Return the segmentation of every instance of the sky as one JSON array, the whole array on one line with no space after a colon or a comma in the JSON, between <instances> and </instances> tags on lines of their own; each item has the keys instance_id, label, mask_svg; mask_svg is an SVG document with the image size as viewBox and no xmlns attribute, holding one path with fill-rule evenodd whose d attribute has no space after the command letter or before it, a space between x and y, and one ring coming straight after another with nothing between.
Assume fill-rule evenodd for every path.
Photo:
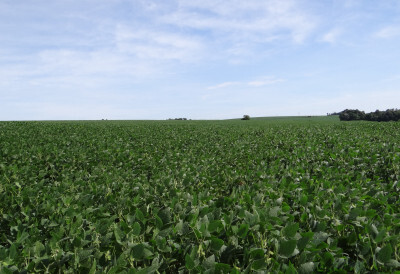
<instances>
[{"instance_id":1,"label":"sky","mask_svg":"<svg viewBox=\"0 0 400 274\"><path fill-rule=\"evenodd\" d=\"M0 120L168 119L184 117L190 119L225 119L241 117L246 114L251 117L272 116L320 115L355 108L368 112L400 107L400 0L151 0L0 0Z\"/></svg>"}]
</instances>

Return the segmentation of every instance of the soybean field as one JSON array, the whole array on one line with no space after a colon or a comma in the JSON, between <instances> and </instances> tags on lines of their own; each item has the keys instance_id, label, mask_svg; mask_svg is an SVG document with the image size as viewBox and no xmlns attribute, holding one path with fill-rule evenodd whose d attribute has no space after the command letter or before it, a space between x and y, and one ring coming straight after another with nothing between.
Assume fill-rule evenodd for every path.
<instances>
[{"instance_id":1,"label":"soybean field","mask_svg":"<svg viewBox=\"0 0 400 274\"><path fill-rule=\"evenodd\" d=\"M392 273L400 270L400 122L383 123L362 121L340 122L337 117L300 117L214 121L46 121L0 122L0 273L314 273Z\"/></svg>"}]
</instances>

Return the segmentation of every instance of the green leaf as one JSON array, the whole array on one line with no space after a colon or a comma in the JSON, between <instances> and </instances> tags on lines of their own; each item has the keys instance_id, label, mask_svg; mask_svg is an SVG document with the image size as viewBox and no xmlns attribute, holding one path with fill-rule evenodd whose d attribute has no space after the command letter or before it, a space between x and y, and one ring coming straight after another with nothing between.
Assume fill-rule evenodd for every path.
<instances>
[{"instance_id":1,"label":"green leaf","mask_svg":"<svg viewBox=\"0 0 400 274\"><path fill-rule=\"evenodd\" d=\"M145 217L142 211L138 208L136 208L135 213L135 217L143 223L145 223Z\"/></svg>"},{"instance_id":2,"label":"green leaf","mask_svg":"<svg viewBox=\"0 0 400 274\"><path fill-rule=\"evenodd\" d=\"M377 260L383 263L386 263L390 261L392 254L392 248L390 244L387 244L377 252Z\"/></svg>"},{"instance_id":3,"label":"green leaf","mask_svg":"<svg viewBox=\"0 0 400 274\"><path fill-rule=\"evenodd\" d=\"M224 227L221 221L222 220L214 220L210 222L208 226L208 229L210 233L217 232L218 232L224 229Z\"/></svg>"},{"instance_id":4,"label":"green leaf","mask_svg":"<svg viewBox=\"0 0 400 274\"><path fill-rule=\"evenodd\" d=\"M211 256L205 259L203 263L203 268L204 266L205 270L210 270L208 269L213 270L215 267L215 255L211 255Z\"/></svg>"},{"instance_id":5,"label":"green leaf","mask_svg":"<svg viewBox=\"0 0 400 274\"><path fill-rule=\"evenodd\" d=\"M96 259L94 259L90 270L89 273L90 274L95 274L96 272Z\"/></svg>"},{"instance_id":6,"label":"green leaf","mask_svg":"<svg viewBox=\"0 0 400 274\"><path fill-rule=\"evenodd\" d=\"M307 232L302 234L302 238L299 239L297 244L298 248L300 251L304 249L313 237L314 233L312 232Z\"/></svg>"},{"instance_id":7,"label":"green leaf","mask_svg":"<svg viewBox=\"0 0 400 274\"><path fill-rule=\"evenodd\" d=\"M118 244L122 244L121 237L122 239L122 234L121 236L122 232L121 231L117 225L115 225L114 228L114 232L115 238Z\"/></svg>"},{"instance_id":8,"label":"green leaf","mask_svg":"<svg viewBox=\"0 0 400 274\"><path fill-rule=\"evenodd\" d=\"M298 273L296 269L290 261L289 264L289 265L285 271L285 274L296 274Z\"/></svg>"},{"instance_id":9,"label":"green leaf","mask_svg":"<svg viewBox=\"0 0 400 274\"><path fill-rule=\"evenodd\" d=\"M4 267L0 268L0 269L2 272L2 274L4 273L5 274L13 274L17 272L18 270L19 269L15 266L13 266L9 268L8 267Z\"/></svg>"},{"instance_id":10,"label":"green leaf","mask_svg":"<svg viewBox=\"0 0 400 274\"><path fill-rule=\"evenodd\" d=\"M308 217L308 214L305 212L303 212L300 218L300 221L304 223L304 221L305 223Z\"/></svg>"},{"instance_id":11,"label":"green leaf","mask_svg":"<svg viewBox=\"0 0 400 274\"><path fill-rule=\"evenodd\" d=\"M375 243L381 243L384 239L386 235L386 230L384 229L382 229L376 236L374 239Z\"/></svg>"},{"instance_id":12,"label":"green leaf","mask_svg":"<svg viewBox=\"0 0 400 274\"><path fill-rule=\"evenodd\" d=\"M134 273L139 274L149 274L156 273L156 272L159 268L160 267L160 263L158 258L154 258L152 262L152 265L141 270L137 272ZM162 262L164 260L161 260L161 264Z\"/></svg>"},{"instance_id":13,"label":"green leaf","mask_svg":"<svg viewBox=\"0 0 400 274\"><path fill-rule=\"evenodd\" d=\"M228 273L232 270L231 269L230 265L222 263L219 263L215 264L215 273Z\"/></svg>"},{"instance_id":14,"label":"green leaf","mask_svg":"<svg viewBox=\"0 0 400 274\"><path fill-rule=\"evenodd\" d=\"M283 230L283 235L288 238L293 238L296 234L299 228L299 224L298 223L294 223L294 224L287 225Z\"/></svg>"},{"instance_id":15,"label":"green leaf","mask_svg":"<svg viewBox=\"0 0 400 274\"><path fill-rule=\"evenodd\" d=\"M351 220L355 220L358 216L362 214L362 209L358 208L352 208L349 213L349 219Z\"/></svg>"},{"instance_id":16,"label":"green leaf","mask_svg":"<svg viewBox=\"0 0 400 274\"><path fill-rule=\"evenodd\" d=\"M374 224L373 224L371 224L369 228L370 232L373 232L376 236L379 232L377 228Z\"/></svg>"},{"instance_id":17,"label":"green leaf","mask_svg":"<svg viewBox=\"0 0 400 274\"><path fill-rule=\"evenodd\" d=\"M78 248L82 247L82 238L80 236L76 235L72 242L74 246Z\"/></svg>"},{"instance_id":18,"label":"green leaf","mask_svg":"<svg viewBox=\"0 0 400 274\"><path fill-rule=\"evenodd\" d=\"M139 223L135 222L132 227L132 231L133 235L138 236L140 235L141 231L141 227Z\"/></svg>"},{"instance_id":19,"label":"green leaf","mask_svg":"<svg viewBox=\"0 0 400 274\"><path fill-rule=\"evenodd\" d=\"M303 194L300 199L300 204L304 206L306 206L308 201L308 196Z\"/></svg>"},{"instance_id":20,"label":"green leaf","mask_svg":"<svg viewBox=\"0 0 400 274\"><path fill-rule=\"evenodd\" d=\"M215 251L219 251L223 245L224 243L224 241L218 238L214 237L211 238L211 242L210 246L212 250L213 249Z\"/></svg>"},{"instance_id":21,"label":"green leaf","mask_svg":"<svg viewBox=\"0 0 400 274\"><path fill-rule=\"evenodd\" d=\"M162 210L157 213L158 217L162 220L162 222L164 225L170 223L171 221L171 216L170 209L168 208L166 208Z\"/></svg>"},{"instance_id":22,"label":"green leaf","mask_svg":"<svg viewBox=\"0 0 400 274\"><path fill-rule=\"evenodd\" d=\"M272 217L277 217L280 211L281 211L281 207L279 206L275 206L277 207L272 207L269 211L269 215Z\"/></svg>"},{"instance_id":23,"label":"green leaf","mask_svg":"<svg viewBox=\"0 0 400 274\"><path fill-rule=\"evenodd\" d=\"M315 265L314 262L308 262L306 263L305 263L301 265L300 265L299 269L299 273L302 274L306 274L313 273Z\"/></svg>"},{"instance_id":24,"label":"green leaf","mask_svg":"<svg viewBox=\"0 0 400 274\"><path fill-rule=\"evenodd\" d=\"M81 261L83 261L90 257L93 251L93 249L81 249L83 250L79 250L78 253Z\"/></svg>"},{"instance_id":25,"label":"green leaf","mask_svg":"<svg viewBox=\"0 0 400 274\"><path fill-rule=\"evenodd\" d=\"M245 238L248 232L249 226L247 224L243 223L240 227L238 231L237 235L242 238Z\"/></svg>"},{"instance_id":26,"label":"green leaf","mask_svg":"<svg viewBox=\"0 0 400 274\"><path fill-rule=\"evenodd\" d=\"M183 232L184 228L184 224L182 220L181 220L176 224L175 229L176 233L180 235L185 234L183 233L184 231Z\"/></svg>"},{"instance_id":27,"label":"green leaf","mask_svg":"<svg viewBox=\"0 0 400 274\"><path fill-rule=\"evenodd\" d=\"M400 269L400 262L399 262L396 260L390 259L392 260L390 260L384 264L386 265L393 268Z\"/></svg>"},{"instance_id":28,"label":"green leaf","mask_svg":"<svg viewBox=\"0 0 400 274\"><path fill-rule=\"evenodd\" d=\"M28 233L24 231L20 234L18 233L17 239L16 243L20 243L19 244L24 242L28 237L29 239L29 233Z\"/></svg>"},{"instance_id":29,"label":"green leaf","mask_svg":"<svg viewBox=\"0 0 400 274\"><path fill-rule=\"evenodd\" d=\"M2 247L0 247L0 262L3 261L5 261L9 257L6 251L6 248Z\"/></svg>"},{"instance_id":30,"label":"green leaf","mask_svg":"<svg viewBox=\"0 0 400 274\"><path fill-rule=\"evenodd\" d=\"M252 269L257 270L265 269L267 266L267 262L266 264L265 258L263 258L261 259L256 260L252 263L251 267Z\"/></svg>"},{"instance_id":31,"label":"green leaf","mask_svg":"<svg viewBox=\"0 0 400 274\"><path fill-rule=\"evenodd\" d=\"M292 256L292 254L294 254L296 248L297 242L297 240L290 240L286 241L282 240L281 242L280 240L279 254L283 256L288 258Z\"/></svg>"},{"instance_id":32,"label":"green leaf","mask_svg":"<svg viewBox=\"0 0 400 274\"><path fill-rule=\"evenodd\" d=\"M245 212L244 210L245 218L246 223L250 224L250 226L252 226L256 223L257 219L256 216L253 215L253 214L246 210Z\"/></svg>"},{"instance_id":33,"label":"green leaf","mask_svg":"<svg viewBox=\"0 0 400 274\"><path fill-rule=\"evenodd\" d=\"M145 244L138 244L134 246L133 246L131 251L132 253L132 257L138 260L146 259L150 257L153 253L147 248L143 245Z\"/></svg>"},{"instance_id":34,"label":"green leaf","mask_svg":"<svg viewBox=\"0 0 400 274\"><path fill-rule=\"evenodd\" d=\"M157 216L155 216L156 223L156 227L159 229L163 229L162 228L164 224L161 218Z\"/></svg>"},{"instance_id":35,"label":"green leaf","mask_svg":"<svg viewBox=\"0 0 400 274\"><path fill-rule=\"evenodd\" d=\"M314 233L313 239L313 243L314 245L318 245L322 242L326 241L329 236L330 235L324 232L316 232L318 233ZM348 241L350 241L350 237L352 236L349 236L348 239Z\"/></svg>"},{"instance_id":36,"label":"green leaf","mask_svg":"<svg viewBox=\"0 0 400 274\"><path fill-rule=\"evenodd\" d=\"M9 257L11 260L15 260L17 258L18 254L17 247L15 243L13 243L10 248L9 253Z\"/></svg>"},{"instance_id":37,"label":"green leaf","mask_svg":"<svg viewBox=\"0 0 400 274\"><path fill-rule=\"evenodd\" d=\"M291 208L288 204L284 203L283 202L282 211L282 212L286 212L285 213L290 211L291 209Z\"/></svg>"},{"instance_id":38,"label":"green leaf","mask_svg":"<svg viewBox=\"0 0 400 274\"><path fill-rule=\"evenodd\" d=\"M189 254L186 254L185 259L185 265L188 270L191 270L195 268L195 263L194 261Z\"/></svg>"},{"instance_id":39,"label":"green leaf","mask_svg":"<svg viewBox=\"0 0 400 274\"><path fill-rule=\"evenodd\" d=\"M136 274L151 274L156 273L156 272L159 267L158 265L152 265L150 266L145 268L140 270L141 271L136 272Z\"/></svg>"},{"instance_id":40,"label":"green leaf","mask_svg":"<svg viewBox=\"0 0 400 274\"><path fill-rule=\"evenodd\" d=\"M201 238L202 237L202 233L196 228L193 228L193 232L194 232L197 238Z\"/></svg>"},{"instance_id":41,"label":"green leaf","mask_svg":"<svg viewBox=\"0 0 400 274\"><path fill-rule=\"evenodd\" d=\"M259 259L264 258L264 250L259 248L255 249L254 249L250 251L250 257L253 259Z\"/></svg>"},{"instance_id":42,"label":"green leaf","mask_svg":"<svg viewBox=\"0 0 400 274\"><path fill-rule=\"evenodd\" d=\"M37 241L34 246L34 255L39 258L40 256L41 258L42 252L42 251L46 250L45 249L44 245L41 242Z\"/></svg>"},{"instance_id":43,"label":"green leaf","mask_svg":"<svg viewBox=\"0 0 400 274\"><path fill-rule=\"evenodd\" d=\"M165 237L157 237L156 240L157 249L161 251L162 252L171 252L171 248L168 246L167 245L167 241Z\"/></svg>"},{"instance_id":44,"label":"green leaf","mask_svg":"<svg viewBox=\"0 0 400 274\"><path fill-rule=\"evenodd\" d=\"M358 261L358 259L354 267L354 272L357 273L364 273L365 269L364 263L362 261Z\"/></svg>"}]
</instances>

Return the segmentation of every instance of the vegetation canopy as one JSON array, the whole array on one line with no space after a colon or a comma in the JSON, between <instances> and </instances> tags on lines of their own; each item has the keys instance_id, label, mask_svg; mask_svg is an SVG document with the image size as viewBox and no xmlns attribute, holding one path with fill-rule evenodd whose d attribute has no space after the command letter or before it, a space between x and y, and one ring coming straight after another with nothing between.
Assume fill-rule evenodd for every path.
<instances>
[{"instance_id":1,"label":"vegetation canopy","mask_svg":"<svg viewBox=\"0 0 400 274\"><path fill-rule=\"evenodd\" d=\"M0 122L0 273L39 272L62 273L252 273L257 271L279 273L334 273L394 272L399 269L400 225L399 179L400 173L400 123L340 122L337 116L302 118L253 119L243 124L240 120L222 121L131 121L45 122Z\"/></svg>"},{"instance_id":2,"label":"vegetation canopy","mask_svg":"<svg viewBox=\"0 0 400 274\"><path fill-rule=\"evenodd\" d=\"M357 120L376 121L380 122L383 121L399 121L400 119L400 110L396 109L389 109L385 111L381 111L377 110L375 112L367 113L367 114L363 111L361 111L357 109L355 110L351 110L347 109L343 111L339 114L339 116L340 120L347 121Z\"/></svg>"}]
</instances>

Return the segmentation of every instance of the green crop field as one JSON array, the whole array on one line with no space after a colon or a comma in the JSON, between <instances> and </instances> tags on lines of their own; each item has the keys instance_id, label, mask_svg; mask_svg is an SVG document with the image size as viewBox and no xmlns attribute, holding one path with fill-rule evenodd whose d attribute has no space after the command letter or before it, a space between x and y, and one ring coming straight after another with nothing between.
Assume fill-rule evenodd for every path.
<instances>
[{"instance_id":1,"label":"green crop field","mask_svg":"<svg viewBox=\"0 0 400 274\"><path fill-rule=\"evenodd\" d=\"M64 122L0 122L0 273L36 272L69 273L242 273L297 273L394 272L400 268L400 127L400 122L340 122L337 117L264 118L263 119L215 121L86 121Z\"/></svg>"}]
</instances>

